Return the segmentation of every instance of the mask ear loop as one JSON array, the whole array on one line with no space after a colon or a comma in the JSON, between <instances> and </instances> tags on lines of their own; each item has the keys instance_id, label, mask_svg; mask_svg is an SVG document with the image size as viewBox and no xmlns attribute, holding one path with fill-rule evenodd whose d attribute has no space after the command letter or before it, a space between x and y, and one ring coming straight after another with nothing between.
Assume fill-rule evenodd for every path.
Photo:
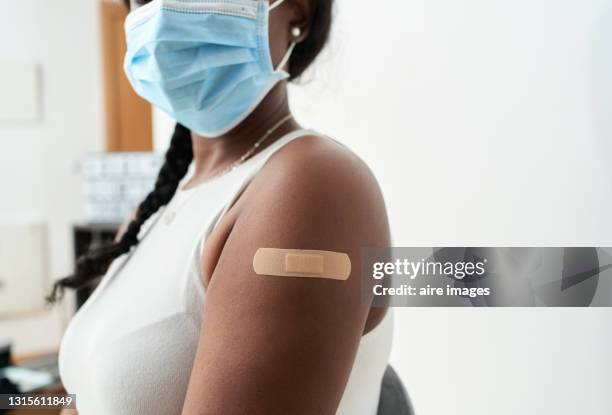
<instances>
[{"instance_id":1,"label":"mask ear loop","mask_svg":"<svg viewBox=\"0 0 612 415\"><path fill-rule=\"evenodd\" d=\"M273 3L269 6L269 10L271 11L273 10L282 4L285 0L277 0L277 1Z\"/></svg>"},{"instance_id":2,"label":"mask ear loop","mask_svg":"<svg viewBox=\"0 0 612 415\"><path fill-rule=\"evenodd\" d=\"M296 46L296 42L292 42L289 47L285 55L278 66L276 70L278 71L283 69L287 64L289 61L291 57L292 53ZM277 0L269 6L269 11L273 10L279 6L284 3L285 0Z\"/></svg>"},{"instance_id":3,"label":"mask ear loop","mask_svg":"<svg viewBox=\"0 0 612 415\"><path fill-rule=\"evenodd\" d=\"M296 46L296 42L292 42L289 47L286 53L276 70L278 71L283 69L288 63L291 57L292 53Z\"/></svg>"}]
</instances>

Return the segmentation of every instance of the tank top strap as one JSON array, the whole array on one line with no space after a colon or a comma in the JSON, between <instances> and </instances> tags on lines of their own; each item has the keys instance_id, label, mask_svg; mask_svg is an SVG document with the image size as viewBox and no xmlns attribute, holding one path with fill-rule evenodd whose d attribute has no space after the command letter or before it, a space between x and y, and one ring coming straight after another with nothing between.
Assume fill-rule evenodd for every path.
<instances>
[{"instance_id":1,"label":"tank top strap","mask_svg":"<svg viewBox=\"0 0 612 415\"><path fill-rule=\"evenodd\" d=\"M289 143L299 138L307 136L317 136L327 138L326 136L312 129L300 129L291 132L280 138L252 158L253 163L249 167L249 173L246 177L246 181L250 181L250 179L258 173L271 157Z\"/></svg>"},{"instance_id":2,"label":"tank top strap","mask_svg":"<svg viewBox=\"0 0 612 415\"><path fill-rule=\"evenodd\" d=\"M239 185L234 187L235 190L231 198L220 213L211 230L212 231L221 220L227 211L230 209L259 172L266 164L271 157L288 144L297 139L307 136L316 136L330 139L316 130L308 129L300 129L289 133L279 139L249 160L242 166L243 170L240 179Z\"/></svg>"},{"instance_id":3,"label":"tank top strap","mask_svg":"<svg viewBox=\"0 0 612 415\"><path fill-rule=\"evenodd\" d=\"M282 137L237 168L240 172L239 178L234 177L231 183L227 183L232 189L230 197L226 199L224 204L206 228L202 230L193 253L191 268L192 274L197 281L195 283L196 289L201 297L205 297L205 291L200 272L201 266L200 261L207 238L214 231L230 209L236 202L258 173L272 156L288 144L297 139L307 136L315 136L332 139L314 130L310 129L300 129L289 133Z\"/></svg>"}]
</instances>

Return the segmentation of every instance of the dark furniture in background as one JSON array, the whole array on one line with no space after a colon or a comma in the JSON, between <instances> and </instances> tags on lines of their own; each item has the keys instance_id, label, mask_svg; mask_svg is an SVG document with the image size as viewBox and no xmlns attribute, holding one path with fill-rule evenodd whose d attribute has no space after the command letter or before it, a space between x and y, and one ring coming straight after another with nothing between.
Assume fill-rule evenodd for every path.
<instances>
[{"instance_id":1,"label":"dark furniture in background","mask_svg":"<svg viewBox=\"0 0 612 415\"><path fill-rule=\"evenodd\" d=\"M9 344L0 344L0 394L6 394L15 395L21 393L31 393L43 396L48 395L60 395L65 393L59 377L57 354L50 354L34 355L18 359L11 355L11 348ZM14 383L4 374L2 369L16 366L28 369L50 375L50 382L38 386L27 390L23 390L18 383ZM20 408L21 409L9 410L0 409L0 415L37 415L43 412L47 415L59 414L60 410L58 409L49 408L43 411L39 410Z\"/></svg>"},{"instance_id":2,"label":"dark furniture in background","mask_svg":"<svg viewBox=\"0 0 612 415\"><path fill-rule=\"evenodd\" d=\"M73 226L73 235L75 259L92 249L113 241L120 226L119 224L83 224ZM76 297L76 308L79 309L95 289L96 285L94 285L78 290Z\"/></svg>"},{"instance_id":3,"label":"dark furniture in background","mask_svg":"<svg viewBox=\"0 0 612 415\"><path fill-rule=\"evenodd\" d=\"M401 380L395 371L391 366L388 366L386 370L383 378L377 415L415 415L413 407L408 394Z\"/></svg>"}]
</instances>

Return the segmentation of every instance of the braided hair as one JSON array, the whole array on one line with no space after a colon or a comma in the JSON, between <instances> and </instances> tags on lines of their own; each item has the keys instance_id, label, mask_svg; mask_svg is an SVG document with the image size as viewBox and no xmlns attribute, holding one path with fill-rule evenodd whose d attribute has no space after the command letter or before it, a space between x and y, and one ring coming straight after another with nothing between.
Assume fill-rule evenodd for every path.
<instances>
[{"instance_id":1,"label":"braided hair","mask_svg":"<svg viewBox=\"0 0 612 415\"><path fill-rule=\"evenodd\" d=\"M193 153L190 130L177 123L169 148L155 184L154 188L139 205L134 218L129 224L119 240L111 244L93 250L78 258L74 274L59 280L55 283L51 293L46 299L52 303L61 299L66 288L77 289L88 285L94 282L105 273L113 260L128 252L139 243L138 236L142 227L147 220L162 207L169 203L176 191L182 178L186 175L188 169L193 159Z\"/></svg>"},{"instance_id":2,"label":"braided hair","mask_svg":"<svg viewBox=\"0 0 612 415\"><path fill-rule=\"evenodd\" d=\"M139 244L138 236L144 223L161 208L169 203L176 191L182 178L186 175L188 169L193 159L193 153L190 130L177 123L169 148L166 153L164 163L160 171L153 190L146 197L137 209L135 217L117 242L94 249L77 259L75 270L72 275L59 280L54 284L52 291L47 298L47 302L54 303L61 299L66 289L79 289L87 286L95 282L104 275L113 261L120 256L128 253ZM310 29L308 36L296 46L289 62L290 81L298 78L312 63L323 49L328 40L331 28L332 18L333 0L317 0L309 23ZM137 4L146 4L149 0L138 0ZM124 0L125 4L129 7L129 0Z\"/></svg>"}]
</instances>

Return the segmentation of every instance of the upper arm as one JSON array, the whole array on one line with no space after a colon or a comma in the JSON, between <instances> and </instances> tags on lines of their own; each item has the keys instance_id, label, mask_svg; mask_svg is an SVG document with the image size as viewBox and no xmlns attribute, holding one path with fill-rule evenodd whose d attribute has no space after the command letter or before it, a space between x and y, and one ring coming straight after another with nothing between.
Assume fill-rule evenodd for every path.
<instances>
[{"instance_id":1,"label":"upper arm","mask_svg":"<svg viewBox=\"0 0 612 415\"><path fill-rule=\"evenodd\" d=\"M224 247L207 290L201 336L183 414L194 414L334 414L343 392L364 327L370 305L361 293L360 252L362 247L388 245L388 228L384 205L375 181L362 162L335 144L311 138L299 140L281 151L286 152L272 159L241 198L242 207ZM334 251L347 253L353 265L348 281L261 276L254 273L252 263L255 252L261 247Z\"/></svg>"}]
</instances>

